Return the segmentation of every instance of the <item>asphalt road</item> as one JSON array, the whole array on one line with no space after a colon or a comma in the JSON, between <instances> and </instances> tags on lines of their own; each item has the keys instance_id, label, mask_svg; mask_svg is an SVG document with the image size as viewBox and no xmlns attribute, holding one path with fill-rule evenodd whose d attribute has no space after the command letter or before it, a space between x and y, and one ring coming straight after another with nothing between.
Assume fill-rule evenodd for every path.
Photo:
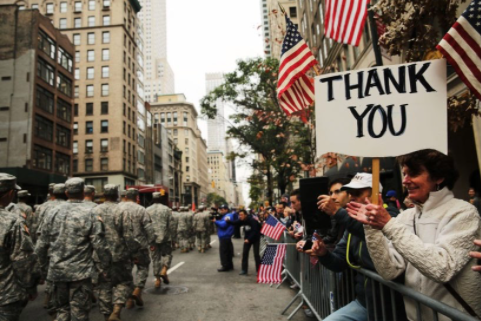
<instances>
[{"instance_id":1,"label":"asphalt road","mask_svg":"<svg viewBox=\"0 0 481 321\"><path fill-rule=\"evenodd\" d=\"M265 284L257 284L256 279L253 256L250 257L250 273L246 276L239 276L241 262L242 240L234 240L235 257L234 262L235 271L219 273L216 268L220 267L217 238L212 236L212 249L203 254L196 251L182 254L179 250L174 251L172 266L169 272L170 286L162 285L162 290L153 290L154 279L151 271L143 296L145 307L141 309L122 310L122 321L159 321L220 321L287 320L287 316L279 314L285 307L297 293L289 288L289 284L284 284L278 289ZM42 307L44 296L43 286L39 288L39 297L34 301L29 303L21 315L20 321L47 321L52 320ZM98 307L94 306L90 314L90 321L104 321L103 316L98 312ZM306 317L301 309L291 320L298 321L315 320ZM294 307L290 307L288 314L292 311Z\"/></svg>"}]
</instances>

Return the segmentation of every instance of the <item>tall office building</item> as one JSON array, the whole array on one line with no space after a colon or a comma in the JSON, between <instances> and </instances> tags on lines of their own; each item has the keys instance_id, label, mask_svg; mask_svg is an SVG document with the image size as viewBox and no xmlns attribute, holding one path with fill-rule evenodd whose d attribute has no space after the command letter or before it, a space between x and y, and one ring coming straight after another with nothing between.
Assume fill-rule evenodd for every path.
<instances>
[{"instance_id":1,"label":"tall office building","mask_svg":"<svg viewBox=\"0 0 481 321\"><path fill-rule=\"evenodd\" d=\"M207 119L207 129L208 133L207 138L207 145L209 150L214 150L221 151L225 157L227 151L226 148L226 140L225 115L225 103L220 99L216 101L217 113L215 119ZM206 85L206 94L208 94L217 87L221 85L225 82L223 73L208 73L205 75Z\"/></svg>"},{"instance_id":2,"label":"tall office building","mask_svg":"<svg viewBox=\"0 0 481 321\"><path fill-rule=\"evenodd\" d=\"M143 84L142 27L137 17L141 7L137 0L114 1L108 0L64 1L59 0L23 0L25 8L36 8L50 20L64 34L68 36L75 46L75 68L74 72L76 80L73 94L75 102L74 110L73 175L85 178L86 183L95 185L99 191L107 183L117 184L121 186L145 183L145 148L137 142L145 140L146 130L146 110L144 104Z\"/></svg>"},{"instance_id":3,"label":"tall office building","mask_svg":"<svg viewBox=\"0 0 481 321\"><path fill-rule=\"evenodd\" d=\"M72 173L72 149L74 62L75 49L70 40L51 24L49 19L43 16L36 10L28 10L24 7L13 5L1 5L0 10L0 69L1 86L0 95L0 171L15 175L20 185L31 192L37 202L42 202L47 193L46 188L50 182L64 182Z\"/></svg>"},{"instance_id":4,"label":"tall office building","mask_svg":"<svg viewBox=\"0 0 481 321\"><path fill-rule=\"evenodd\" d=\"M166 0L140 0L143 9L139 14L139 19L143 22L145 34L144 40L145 44L144 54L145 62L145 97L148 102L155 102L157 96L165 94L173 94L175 91L174 74L172 69L167 60L167 35L166 12Z\"/></svg>"}]
</instances>

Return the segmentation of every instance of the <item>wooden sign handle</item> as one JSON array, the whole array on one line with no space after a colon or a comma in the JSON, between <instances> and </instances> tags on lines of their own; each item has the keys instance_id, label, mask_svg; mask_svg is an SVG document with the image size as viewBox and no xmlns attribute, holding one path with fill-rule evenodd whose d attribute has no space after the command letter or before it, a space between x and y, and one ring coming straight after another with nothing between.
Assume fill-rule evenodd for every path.
<instances>
[{"instance_id":1,"label":"wooden sign handle","mask_svg":"<svg viewBox=\"0 0 481 321\"><path fill-rule=\"evenodd\" d=\"M379 195L380 169L380 159L378 158L373 158L372 161L372 192L371 203L377 205L382 205L377 203L379 203L378 193Z\"/></svg>"}]
</instances>

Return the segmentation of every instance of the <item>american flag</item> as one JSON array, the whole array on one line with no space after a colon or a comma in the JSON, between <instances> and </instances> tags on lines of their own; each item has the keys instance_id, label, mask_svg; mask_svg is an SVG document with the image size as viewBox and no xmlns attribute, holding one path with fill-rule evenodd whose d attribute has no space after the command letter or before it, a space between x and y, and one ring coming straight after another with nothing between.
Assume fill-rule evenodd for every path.
<instances>
[{"instance_id":1,"label":"american flag","mask_svg":"<svg viewBox=\"0 0 481 321\"><path fill-rule=\"evenodd\" d=\"M269 215L261 229L261 234L262 234L276 240L279 240L281 236L285 229L285 226L281 223L274 217L271 215Z\"/></svg>"},{"instance_id":2,"label":"american flag","mask_svg":"<svg viewBox=\"0 0 481 321\"><path fill-rule=\"evenodd\" d=\"M477 98L481 100L481 1L475 0L467 8L437 46L437 48L454 68L459 76Z\"/></svg>"},{"instance_id":3,"label":"american flag","mask_svg":"<svg viewBox=\"0 0 481 321\"><path fill-rule=\"evenodd\" d=\"M277 88L277 95L279 103L281 107L287 115L301 111L312 103L314 99L314 86L310 79L305 73L312 67L318 63L305 42L299 33L296 25L294 25L287 16L285 16L287 25L286 32L282 47Z\"/></svg>"},{"instance_id":4,"label":"american flag","mask_svg":"<svg viewBox=\"0 0 481 321\"><path fill-rule=\"evenodd\" d=\"M282 244L269 244L267 246L262 259L258 274L257 281L259 283L279 283L282 281L281 274L283 263L284 258L286 253L286 245Z\"/></svg>"},{"instance_id":5,"label":"american flag","mask_svg":"<svg viewBox=\"0 0 481 321\"><path fill-rule=\"evenodd\" d=\"M325 5L326 9L324 31L325 36L338 42L356 46L358 46L361 38L367 15L367 6L371 0L326 0Z\"/></svg>"}]
</instances>

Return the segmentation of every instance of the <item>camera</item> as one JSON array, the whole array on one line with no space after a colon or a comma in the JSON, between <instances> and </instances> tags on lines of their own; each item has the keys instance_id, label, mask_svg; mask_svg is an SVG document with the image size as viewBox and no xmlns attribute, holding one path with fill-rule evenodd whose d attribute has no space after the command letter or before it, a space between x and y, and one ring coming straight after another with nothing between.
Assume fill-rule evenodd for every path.
<instances>
[{"instance_id":1,"label":"camera","mask_svg":"<svg viewBox=\"0 0 481 321\"><path fill-rule=\"evenodd\" d=\"M210 219L212 220L216 219L214 220L220 220L222 217L222 215L218 213L218 210L216 208L212 207L210 213Z\"/></svg>"}]
</instances>

